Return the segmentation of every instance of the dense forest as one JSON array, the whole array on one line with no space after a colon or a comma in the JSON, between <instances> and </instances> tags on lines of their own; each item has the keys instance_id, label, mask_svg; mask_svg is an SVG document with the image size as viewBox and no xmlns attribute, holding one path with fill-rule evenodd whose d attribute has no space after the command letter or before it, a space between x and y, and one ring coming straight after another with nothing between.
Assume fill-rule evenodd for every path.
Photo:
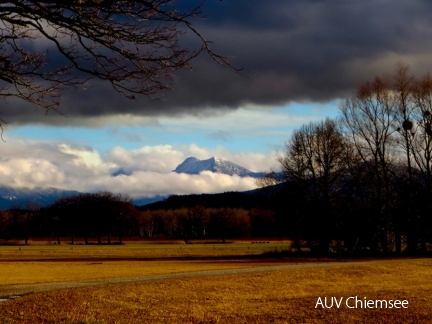
<instances>
[{"instance_id":1,"label":"dense forest","mask_svg":"<svg viewBox=\"0 0 432 324\"><path fill-rule=\"evenodd\" d=\"M146 206L139 208L133 205L130 197L123 195L117 195L107 192L100 192L92 194L81 194L60 199L49 207L42 209L35 205L22 209L14 209L0 212L0 238L4 243L16 240L24 240L26 244L30 238L49 238L59 245L64 241L73 244L79 243L88 244L105 244L121 243L123 238L134 239L140 238L161 239L181 239L187 243L192 239L212 238L224 243L226 238L267 237L275 236L273 211L257 208L246 209L241 207L204 207L200 202L211 206L210 201L215 201L217 205L229 205L228 201L232 195L236 197L243 196L242 202L250 200L250 196L239 193L228 193L220 195L195 195L180 197L173 196L165 202L178 201L175 208L154 209L155 206ZM239 206L238 200L235 204Z\"/></svg>"},{"instance_id":2,"label":"dense forest","mask_svg":"<svg viewBox=\"0 0 432 324\"><path fill-rule=\"evenodd\" d=\"M64 240L73 244L79 241L86 244L122 242L123 238L150 238L181 239L188 243L193 239L212 239L222 241L232 238L288 237L293 240L292 252L311 251L318 254L336 253L427 254L432 241L432 78L428 76L419 79L411 76L407 65L399 64L390 77L379 77L360 85L356 94L340 103L340 115L334 119L328 119L304 125L295 131L286 143L286 150L277 157L282 171L270 172L256 183L261 188L251 192L210 195L173 196L162 202L140 207L134 206L130 197L108 193L83 194L59 200L47 208L41 209L36 206L0 212L0 239L7 242L38 237L53 238L59 244Z\"/></svg>"}]
</instances>

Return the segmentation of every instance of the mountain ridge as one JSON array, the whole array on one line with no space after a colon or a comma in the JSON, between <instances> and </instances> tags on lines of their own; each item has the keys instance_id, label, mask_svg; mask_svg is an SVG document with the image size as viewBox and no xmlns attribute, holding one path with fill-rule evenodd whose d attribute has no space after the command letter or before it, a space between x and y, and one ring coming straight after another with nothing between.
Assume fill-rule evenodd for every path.
<instances>
[{"instance_id":1,"label":"mountain ridge","mask_svg":"<svg viewBox=\"0 0 432 324\"><path fill-rule=\"evenodd\" d=\"M193 156L187 158L173 170L173 172L180 173L190 174L192 175L199 174L204 171L208 171L216 173L225 174L232 176L237 175L240 177L249 177L258 178L263 176L263 172L254 172L248 169L230 161L214 156L208 159L204 160L200 160Z\"/></svg>"},{"instance_id":2,"label":"mountain ridge","mask_svg":"<svg viewBox=\"0 0 432 324\"><path fill-rule=\"evenodd\" d=\"M42 207L46 207L61 198L77 195L80 193L74 190L66 190L55 188L41 188L39 187L31 189L27 188L16 188L4 186L0 186L0 210L3 210L15 208L28 208L30 204L37 204Z\"/></svg>"}]
</instances>

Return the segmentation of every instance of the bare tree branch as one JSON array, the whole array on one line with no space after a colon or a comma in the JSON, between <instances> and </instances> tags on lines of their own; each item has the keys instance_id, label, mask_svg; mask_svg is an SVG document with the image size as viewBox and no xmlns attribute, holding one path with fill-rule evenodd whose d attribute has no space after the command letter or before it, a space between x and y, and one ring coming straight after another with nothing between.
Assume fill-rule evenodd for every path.
<instances>
[{"instance_id":1,"label":"bare tree branch","mask_svg":"<svg viewBox=\"0 0 432 324\"><path fill-rule=\"evenodd\" d=\"M140 95L152 96L170 87L172 73L177 70L187 68L191 60L204 51L219 64L231 68L226 58L213 51L210 42L192 25L192 19L201 16L202 3L190 8L173 0L127 1L89 0L59 1L28 1L17 0L0 3L0 98L17 97L47 110L55 108L59 103L61 92L70 87L80 87L93 77L109 82L116 91L132 100ZM195 48L188 48L181 39L192 36L198 44Z\"/></svg>"}]
</instances>

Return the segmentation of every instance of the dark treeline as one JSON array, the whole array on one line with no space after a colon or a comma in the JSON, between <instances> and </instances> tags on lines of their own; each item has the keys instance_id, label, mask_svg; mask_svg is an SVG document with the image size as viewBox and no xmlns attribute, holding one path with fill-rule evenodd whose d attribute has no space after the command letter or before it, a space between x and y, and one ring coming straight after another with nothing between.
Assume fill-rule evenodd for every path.
<instances>
[{"instance_id":1,"label":"dark treeline","mask_svg":"<svg viewBox=\"0 0 432 324\"><path fill-rule=\"evenodd\" d=\"M136 216L137 211L130 197L125 195L117 195L107 192L100 192L92 194L83 194L59 199L48 208L43 209L38 206L34 205L29 208L18 208L0 212L0 239L5 241L12 240L24 240L27 245L28 238L54 238L60 244L62 238L69 237L73 245L76 238L83 239L86 245L91 238L101 245L103 237L109 245L114 235L120 243L123 237L128 234Z\"/></svg>"},{"instance_id":2,"label":"dark treeline","mask_svg":"<svg viewBox=\"0 0 432 324\"><path fill-rule=\"evenodd\" d=\"M53 240L58 244L65 242L72 244L79 242L85 244L105 244L122 243L124 238L133 239L141 238L162 239L180 239L186 242L192 239L213 239L225 242L225 238L271 237L275 235L273 226L274 218L272 211L255 208L248 210L241 208L213 208L196 205L189 207L183 207L160 209L138 208L132 204L132 199L124 195L117 195L107 192L102 192L91 194L84 194L60 199L49 207L42 209L36 205L26 208L14 209L0 212L0 240L4 243L24 240L26 245L30 238L41 238ZM178 197L172 197L175 201Z\"/></svg>"},{"instance_id":3,"label":"dark treeline","mask_svg":"<svg viewBox=\"0 0 432 324\"><path fill-rule=\"evenodd\" d=\"M432 79L428 75L418 80L410 75L407 67L400 63L390 77L378 77L359 86L357 93L340 104L340 117L303 125L297 129L286 144L286 150L277 157L283 172L272 172L258 181L259 189L246 193L228 193L213 195L174 196L161 202L139 208L133 206L130 197L108 193L86 194L61 199L47 209L27 208L0 212L0 240L18 239L27 241L31 237L53 237L59 244L62 239L74 243L76 239L86 243L101 243L121 242L123 238L157 238L190 240L203 238L224 241L229 238L264 237L288 237L293 239L293 252L311 251L317 254L337 253L390 254L416 254L429 252L432 238Z\"/></svg>"}]
</instances>

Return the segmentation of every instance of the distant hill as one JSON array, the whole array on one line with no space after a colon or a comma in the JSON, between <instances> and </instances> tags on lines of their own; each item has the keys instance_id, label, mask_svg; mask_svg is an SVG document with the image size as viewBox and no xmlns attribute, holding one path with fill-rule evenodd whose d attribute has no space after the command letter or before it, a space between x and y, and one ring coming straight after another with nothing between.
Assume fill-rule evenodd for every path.
<instances>
[{"instance_id":1,"label":"distant hill","mask_svg":"<svg viewBox=\"0 0 432 324\"><path fill-rule=\"evenodd\" d=\"M157 195L153 197L140 197L134 198L134 204L137 206L141 206L150 204L158 202L163 201L169 197L169 196L170 195L166 196Z\"/></svg>"},{"instance_id":2,"label":"distant hill","mask_svg":"<svg viewBox=\"0 0 432 324\"><path fill-rule=\"evenodd\" d=\"M169 197L162 201L157 202L141 206L140 209L158 210L159 209L169 209L190 208L198 205L209 208L254 208L257 202L255 198L245 193L239 192L226 192L228 193L208 194L175 195Z\"/></svg>"},{"instance_id":3,"label":"distant hill","mask_svg":"<svg viewBox=\"0 0 432 324\"><path fill-rule=\"evenodd\" d=\"M32 189L22 188L16 188L1 186L0 189L0 209L2 210L14 208L27 208L29 204L34 203L38 204L42 207L47 207L58 199L71 196L78 195L79 193L78 191L68 190L64 190L53 188L36 188Z\"/></svg>"},{"instance_id":4,"label":"distant hill","mask_svg":"<svg viewBox=\"0 0 432 324\"><path fill-rule=\"evenodd\" d=\"M227 160L216 157L212 157L206 160L200 160L194 157L189 157L183 162L177 166L174 172L179 173L194 174L198 174L204 171L208 171L218 173L230 175L237 175L241 177L251 177L258 178L263 176L263 172L254 172Z\"/></svg>"},{"instance_id":5,"label":"distant hill","mask_svg":"<svg viewBox=\"0 0 432 324\"><path fill-rule=\"evenodd\" d=\"M36 188L32 189L22 188L15 188L3 186L0 186L0 210L5 210L15 208L27 208L30 204L35 203L43 207L47 207L59 199L78 195L83 193L78 191L70 190L65 190L54 188ZM168 198L168 196L159 196L159 195L151 198L143 197L134 198L134 204L138 206L154 203Z\"/></svg>"},{"instance_id":6,"label":"distant hill","mask_svg":"<svg viewBox=\"0 0 432 324\"><path fill-rule=\"evenodd\" d=\"M286 189L281 185L276 185L274 186L266 187L243 192L230 192L211 194L174 195L166 198L164 200L140 206L139 208L143 210L174 209L193 207L199 205L208 208L241 208L245 209L260 208L273 208L280 204L284 204Z\"/></svg>"}]
</instances>

